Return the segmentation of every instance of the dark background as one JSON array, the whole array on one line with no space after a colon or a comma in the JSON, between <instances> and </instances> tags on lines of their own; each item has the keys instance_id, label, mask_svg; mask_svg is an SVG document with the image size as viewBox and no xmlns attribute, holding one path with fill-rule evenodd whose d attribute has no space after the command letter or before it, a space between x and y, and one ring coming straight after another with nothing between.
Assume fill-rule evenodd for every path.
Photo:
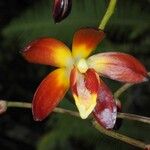
<instances>
[{"instance_id":1,"label":"dark background","mask_svg":"<svg viewBox=\"0 0 150 150\"><path fill-rule=\"evenodd\" d=\"M70 46L74 32L80 27L90 26L97 27L107 7L108 1L104 0L73 0L73 5L72 12L68 18L59 24L54 24L51 16L52 10L52 0L1 0L0 3L0 99L5 99L13 101L22 101L31 102L35 89L41 81L53 68L45 66L29 64L21 56L20 51L28 42L39 37L46 36L54 37L65 42ZM90 150L88 149L96 150L100 149L113 150L137 150L137 148L131 146L98 133L92 126L89 121L74 118L68 115L57 114L53 114L47 119L42 122L35 122L32 118L31 110L25 109L9 108L6 113L0 116L0 150L32 150L36 149L41 150L53 150L58 149L67 150ZM149 16L150 4L150 0L120 0L118 3L115 13L105 30L107 34L105 39L96 50L96 52L111 51L119 51L129 53L136 57L146 66L147 70L150 70L149 47L150 49L150 28L149 30L150 22ZM122 95L121 100L123 104L123 111L142 115L150 117L150 103L149 99L150 95L150 86L149 82L135 85ZM134 137L149 144L150 142L150 126L142 123L124 120L123 124L118 132ZM106 79L105 80L112 89L114 91L123 84ZM59 106L70 109L75 109L72 103L70 103L66 97Z\"/></svg>"}]
</instances>

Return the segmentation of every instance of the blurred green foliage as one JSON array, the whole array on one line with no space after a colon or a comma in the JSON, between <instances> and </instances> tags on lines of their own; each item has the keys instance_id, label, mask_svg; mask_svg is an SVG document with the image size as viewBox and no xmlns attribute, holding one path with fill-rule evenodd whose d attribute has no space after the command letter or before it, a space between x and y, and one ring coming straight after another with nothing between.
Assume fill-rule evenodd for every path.
<instances>
[{"instance_id":1,"label":"blurred green foliage","mask_svg":"<svg viewBox=\"0 0 150 150\"><path fill-rule=\"evenodd\" d=\"M73 5L72 12L69 17L59 24L54 24L51 16L52 8L52 1L48 0L39 0L25 9L2 28L1 33L1 38L0 65L1 71L0 92L2 98L27 99L31 99L36 88L44 76L54 68L49 67L45 67L38 65L31 65L24 61L19 52L29 41L42 37L53 37L65 42L71 47L71 43L74 33L78 28L90 26L97 27L108 5L108 1L102 0L74 0ZM11 116L13 120L17 121L21 124L25 124L26 128L32 130L32 134L39 133L37 139L32 142L32 138L29 143L29 148L32 149L31 144L34 148L36 144L38 150L79 150L83 149L86 150L90 149L95 150L101 149L112 150L137 150L137 148L131 146L103 135L94 129L88 120L83 120L69 116L70 115L54 114L50 115L49 119L44 122L42 127L40 123L33 123L33 121L30 113L20 112L17 111ZM150 71L149 49L150 47L150 31L149 8L150 4L149 0L118 0L116 11L106 28L107 35L104 41L98 47L95 52L112 51L118 51L130 53L140 59ZM144 84L134 86L127 94L122 96L124 111L144 115L150 116L150 112L149 107L150 103L148 99L149 95L150 87L148 83L142 83ZM118 131L146 142L150 142L150 127L141 123L124 121L123 127ZM60 105L65 108L72 109L77 109L68 100L68 98L65 98ZM114 92L121 84L105 79Z\"/></svg>"},{"instance_id":2,"label":"blurred green foliage","mask_svg":"<svg viewBox=\"0 0 150 150\"><path fill-rule=\"evenodd\" d=\"M95 1L88 0L78 1L80 0L73 1L73 7L71 15L67 19L58 24L53 23L51 12L52 14L52 1L45 0L47 1L41 1L36 4L23 13L18 19L14 19L3 31L3 34L7 41L13 41L15 37L19 40L19 44L24 45L29 41L43 36L49 36L53 37L58 38L70 44L72 39L73 33L79 28L88 26L97 27L100 22L100 20L104 14L107 7L106 1L93 0ZM144 34L150 31L149 30L150 23L149 18L149 2L146 3L146 1L138 3L138 0L131 1L118 1L117 7L115 13L111 19L110 24L109 22L108 27L106 30L111 38L114 38L114 40L120 40L126 37L126 42L130 42L135 40L139 38ZM147 46L149 39L146 35L146 39L143 39L143 45ZM109 39L105 40L109 43Z\"/></svg>"}]
</instances>

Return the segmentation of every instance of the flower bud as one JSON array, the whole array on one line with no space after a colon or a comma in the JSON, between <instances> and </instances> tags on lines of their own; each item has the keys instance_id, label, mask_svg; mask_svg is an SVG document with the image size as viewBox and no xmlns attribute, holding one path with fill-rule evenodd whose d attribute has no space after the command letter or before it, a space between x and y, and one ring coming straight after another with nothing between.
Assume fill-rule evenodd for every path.
<instances>
[{"instance_id":1,"label":"flower bud","mask_svg":"<svg viewBox=\"0 0 150 150\"><path fill-rule=\"evenodd\" d=\"M7 105L6 101L0 100L0 114L4 113L7 109Z\"/></svg>"},{"instance_id":2,"label":"flower bud","mask_svg":"<svg viewBox=\"0 0 150 150\"><path fill-rule=\"evenodd\" d=\"M53 13L53 18L55 22L56 23L61 21L68 16L71 10L72 4L72 0L54 0Z\"/></svg>"}]
</instances>

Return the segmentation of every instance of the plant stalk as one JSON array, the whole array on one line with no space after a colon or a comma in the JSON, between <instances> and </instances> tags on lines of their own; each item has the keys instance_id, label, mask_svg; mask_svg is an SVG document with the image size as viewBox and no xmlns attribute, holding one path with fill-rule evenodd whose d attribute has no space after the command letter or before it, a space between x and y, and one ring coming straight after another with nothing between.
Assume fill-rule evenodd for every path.
<instances>
[{"instance_id":1,"label":"plant stalk","mask_svg":"<svg viewBox=\"0 0 150 150\"><path fill-rule=\"evenodd\" d=\"M116 139L124 142L139 148L146 150L148 147L148 145L143 142L140 141L124 135L113 131L112 130L108 130L102 127L95 121L93 121L93 125L97 130L106 135L110 137L112 137Z\"/></svg>"},{"instance_id":2,"label":"plant stalk","mask_svg":"<svg viewBox=\"0 0 150 150\"><path fill-rule=\"evenodd\" d=\"M99 27L97 27L101 30L104 30L106 25L110 19L112 15L114 12L117 0L110 0L110 2L106 11L105 15L103 17L101 22L100 23Z\"/></svg>"}]
</instances>

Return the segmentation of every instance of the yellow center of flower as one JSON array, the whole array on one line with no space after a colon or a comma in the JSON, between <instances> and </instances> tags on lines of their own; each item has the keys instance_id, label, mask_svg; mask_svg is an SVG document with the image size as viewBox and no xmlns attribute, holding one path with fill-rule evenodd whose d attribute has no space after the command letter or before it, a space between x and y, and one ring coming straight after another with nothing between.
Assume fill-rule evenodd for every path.
<instances>
[{"instance_id":1,"label":"yellow center of flower","mask_svg":"<svg viewBox=\"0 0 150 150\"><path fill-rule=\"evenodd\" d=\"M84 73L88 70L88 66L87 63L85 59L81 59L77 62L77 66L78 70L82 73Z\"/></svg>"}]
</instances>

